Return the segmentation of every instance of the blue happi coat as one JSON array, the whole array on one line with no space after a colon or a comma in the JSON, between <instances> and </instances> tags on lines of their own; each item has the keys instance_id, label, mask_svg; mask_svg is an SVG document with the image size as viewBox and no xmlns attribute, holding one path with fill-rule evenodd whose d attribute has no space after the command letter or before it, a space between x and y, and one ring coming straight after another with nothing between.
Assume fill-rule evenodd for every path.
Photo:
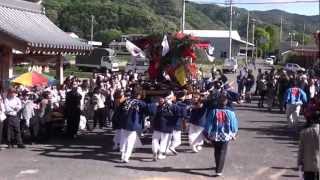
<instances>
[{"instance_id":1,"label":"blue happi coat","mask_svg":"<svg viewBox=\"0 0 320 180\"><path fill-rule=\"evenodd\" d=\"M284 101L285 102L288 104L302 104L307 102L307 96L305 92L301 89L297 87L292 87L294 88L289 88L286 92L285 96L283 97L285 98Z\"/></svg>"},{"instance_id":2,"label":"blue happi coat","mask_svg":"<svg viewBox=\"0 0 320 180\"><path fill-rule=\"evenodd\" d=\"M165 104L156 108L156 112L154 117L153 124L154 130L157 131L165 133L171 133L173 130L176 124L177 120L180 116L180 110L179 106L175 104L171 104L165 103Z\"/></svg>"},{"instance_id":3,"label":"blue happi coat","mask_svg":"<svg viewBox=\"0 0 320 180\"><path fill-rule=\"evenodd\" d=\"M178 113L180 114L175 114L175 119L174 119L175 121L173 125L174 125L173 129L179 131L183 130L182 129L182 126L183 120L188 118L187 109L188 109L188 105L182 101L177 101L176 105L178 106L178 111L179 111Z\"/></svg>"},{"instance_id":4,"label":"blue happi coat","mask_svg":"<svg viewBox=\"0 0 320 180\"><path fill-rule=\"evenodd\" d=\"M199 108L193 107L191 110L190 123L197 126L204 127L206 123L207 109L207 108L203 106L204 107Z\"/></svg>"},{"instance_id":5,"label":"blue happi coat","mask_svg":"<svg viewBox=\"0 0 320 180\"><path fill-rule=\"evenodd\" d=\"M119 119L121 119L121 129L124 129L130 131L139 131L143 129L144 127L144 121L145 117L149 112L149 111L151 104L146 104L144 101L136 99L127 99L122 105L121 103L120 109L118 113Z\"/></svg>"},{"instance_id":6,"label":"blue happi coat","mask_svg":"<svg viewBox=\"0 0 320 180\"><path fill-rule=\"evenodd\" d=\"M230 110L226 109L215 109L208 112L207 117L207 121L206 123L204 132L206 136L210 139L214 141L223 142L229 141L233 138L234 138L236 134L238 131L238 120L234 112Z\"/></svg>"}]
</instances>

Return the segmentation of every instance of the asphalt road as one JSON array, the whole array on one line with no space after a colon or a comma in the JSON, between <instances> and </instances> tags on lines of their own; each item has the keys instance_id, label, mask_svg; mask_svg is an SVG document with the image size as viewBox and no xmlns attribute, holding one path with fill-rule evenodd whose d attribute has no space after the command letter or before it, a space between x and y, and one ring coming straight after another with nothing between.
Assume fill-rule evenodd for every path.
<instances>
[{"instance_id":1,"label":"asphalt road","mask_svg":"<svg viewBox=\"0 0 320 180\"><path fill-rule=\"evenodd\" d=\"M285 115L276 112L271 113L267 112L263 109L258 109L255 101L253 104L245 104L238 106L236 111L239 118L240 129L238 139L230 143L225 166L224 177L214 178L214 160L212 147L206 147L200 152L196 154L192 152L187 143L187 136L183 136L184 143L178 150L180 153L176 156L170 156L166 159L155 162L152 161L151 145L151 139L150 135L143 139L144 146L137 148L128 164L124 164L120 163L120 154L112 151L112 133L108 131L95 131L80 137L74 140L68 140L61 138L55 138L46 144L36 145L28 145L27 149L5 149L0 152L0 180L9 180L13 179L34 180L38 179L45 180L95 180L136 179L147 180L188 179L192 180L203 179L250 180L279 180L298 179L298 173L296 170L297 144L297 133L288 130L286 126L286 120Z\"/></svg>"}]
</instances>

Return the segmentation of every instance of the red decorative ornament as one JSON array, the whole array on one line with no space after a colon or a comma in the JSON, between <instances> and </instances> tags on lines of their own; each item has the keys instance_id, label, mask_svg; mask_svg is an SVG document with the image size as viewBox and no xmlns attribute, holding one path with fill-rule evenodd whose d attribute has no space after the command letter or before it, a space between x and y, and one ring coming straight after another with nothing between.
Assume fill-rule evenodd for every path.
<instances>
[{"instance_id":1,"label":"red decorative ornament","mask_svg":"<svg viewBox=\"0 0 320 180\"><path fill-rule=\"evenodd\" d=\"M188 64L187 67L190 74L194 77L196 77L198 69L196 64L194 63L190 64Z\"/></svg>"},{"instance_id":2,"label":"red decorative ornament","mask_svg":"<svg viewBox=\"0 0 320 180\"><path fill-rule=\"evenodd\" d=\"M174 77L175 75L176 67L172 66L169 66L168 68L167 66L166 73L169 74L170 77Z\"/></svg>"},{"instance_id":3,"label":"red decorative ornament","mask_svg":"<svg viewBox=\"0 0 320 180\"><path fill-rule=\"evenodd\" d=\"M182 53L182 57L187 58L188 58L188 57L192 59L192 61L193 63L196 59L197 58L195 53L192 48L189 48L185 49Z\"/></svg>"},{"instance_id":4,"label":"red decorative ornament","mask_svg":"<svg viewBox=\"0 0 320 180\"><path fill-rule=\"evenodd\" d=\"M176 36L177 39L181 40L185 38L185 34L181 32L177 32L175 36Z\"/></svg>"}]
</instances>

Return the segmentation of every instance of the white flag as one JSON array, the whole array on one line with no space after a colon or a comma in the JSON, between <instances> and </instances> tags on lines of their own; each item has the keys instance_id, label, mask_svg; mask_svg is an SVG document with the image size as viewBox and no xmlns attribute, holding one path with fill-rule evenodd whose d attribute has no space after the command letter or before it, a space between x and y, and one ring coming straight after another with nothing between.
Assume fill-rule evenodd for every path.
<instances>
[{"instance_id":1,"label":"white flag","mask_svg":"<svg viewBox=\"0 0 320 180\"><path fill-rule=\"evenodd\" d=\"M127 40L126 41L126 48L130 53L133 57L138 57L145 58L145 55L143 51L138 47L131 42Z\"/></svg>"},{"instance_id":2,"label":"white flag","mask_svg":"<svg viewBox=\"0 0 320 180\"><path fill-rule=\"evenodd\" d=\"M215 60L215 57L211 55L206 51L205 52L209 61L212 62Z\"/></svg>"},{"instance_id":3,"label":"white flag","mask_svg":"<svg viewBox=\"0 0 320 180\"><path fill-rule=\"evenodd\" d=\"M210 43L208 46L208 53L211 57L212 56L214 52L214 48L213 45L212 47Z\"/></svg>"},{"instance_id":4,"label":"white flag","mask_svg":"<svg viewBox=\"0 0 320 180\"><path fill-rule=\"evenodd\" d=\"M169 43L166 35L165 35L161 45L162 45L162 56L165 56L170 50Z\"/></svg>"}]
</instances>

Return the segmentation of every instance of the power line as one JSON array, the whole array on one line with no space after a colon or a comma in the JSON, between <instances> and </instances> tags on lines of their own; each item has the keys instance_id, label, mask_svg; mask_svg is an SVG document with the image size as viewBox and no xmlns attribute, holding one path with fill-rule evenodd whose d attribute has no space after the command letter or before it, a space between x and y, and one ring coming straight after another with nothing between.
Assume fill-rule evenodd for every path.
<instances>
[{"instance_id":1,"label":"power line","mask_svg":"<svg viewBox=\"0 0 320 180\"><path fill-rule=\"evenodd\" d=\"M308 3L316 3L320 2L315 0L311 1L302 0L299 0L295 1L286 1L270 2L265 1L263 2L232 2L233 5L256 5L273 4L291 4ZM209 2L207 3L203 3L206 4L214 4L225 5L228 3L218 2ZM186 2L192 2L196 3L198 2L189 0ZM229 2L228 4L230 4Z\"/></svg>"}]
</instances>

